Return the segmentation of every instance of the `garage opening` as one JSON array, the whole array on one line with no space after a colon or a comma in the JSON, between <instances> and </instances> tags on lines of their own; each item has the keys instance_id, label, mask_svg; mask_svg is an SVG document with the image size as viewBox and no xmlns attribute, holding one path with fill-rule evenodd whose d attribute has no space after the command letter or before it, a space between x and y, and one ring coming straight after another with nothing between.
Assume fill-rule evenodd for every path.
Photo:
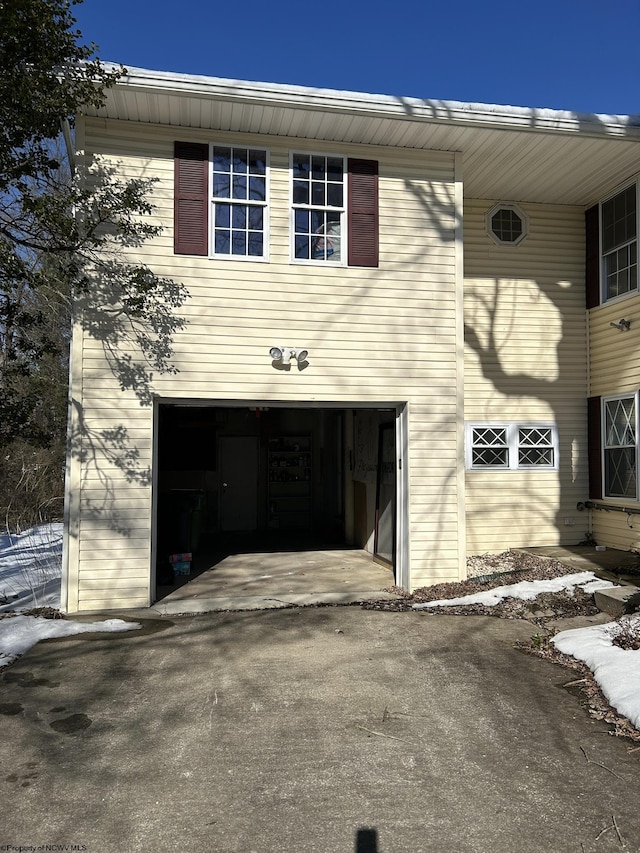
<instances>
[{"instance_id":1,"label":"garage opening","mask_svg":"<svg viewBox=\"0 0 640 853\"><path fill-rule=\"evenodd\" d=\"M268 554L353 549L361 550L390 569L389 584L393 583L396 545L396 492L397 450L395 408L296 408L273 405L239 406L201 405L176 402L159 404L157 415L157 453L155 552L156 600L205 573L217 570L230 555Z\"/></svg>"}]
</instances>

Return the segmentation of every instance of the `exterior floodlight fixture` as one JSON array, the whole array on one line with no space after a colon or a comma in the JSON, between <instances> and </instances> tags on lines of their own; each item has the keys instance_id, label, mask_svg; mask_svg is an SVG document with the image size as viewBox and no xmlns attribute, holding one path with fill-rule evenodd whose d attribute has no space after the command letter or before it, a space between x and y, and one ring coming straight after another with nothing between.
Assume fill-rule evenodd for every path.
<instances>
[{"instance_id":1,"label":"exterior floodlight fixture","mask_svg":"<svg viewBox=\"0 0 640 853\"><path fill-rule=\"evenodd\" d=\"M626 330L627 331L629 330L631 325L631 321L623 318L617 323L611 321L610 326L616 328L620 331Z\"/></svg>"},{"instance_id":2,"label":"exterior floodlight fixture","mask_svg":"<svg viewBox=\"0 0 640 853\"><path fill-rule=\"evenodd\" d=\"M269 354L273 361L277 361L284 365L289 365L291 362L291 358L296 359L299 364L305 362L308 356L308 350L299 348L280 346L274 346L269 350Z\"/></svg>"}]
</instances>

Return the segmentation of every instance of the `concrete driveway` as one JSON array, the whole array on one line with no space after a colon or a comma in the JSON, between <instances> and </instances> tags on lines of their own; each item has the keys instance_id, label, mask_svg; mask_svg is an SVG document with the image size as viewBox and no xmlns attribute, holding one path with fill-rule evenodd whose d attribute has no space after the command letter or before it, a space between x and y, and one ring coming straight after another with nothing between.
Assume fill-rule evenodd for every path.
<instances>
[{"instance_id":1,"label":"concrete driveway","mask_svg":"<svg viewBox=\"0 0 640 853\"><path fill-rule=\"evenodd\" d=\"M513 642L533 633L526 623L481 617L448 617L422 613L385 613L349 607L209 614L148 620L144 631L123 635L95 635L40 643L0 677L1 850L62 849L99 853L170 850L221 853L394 853L428 851L595 853L640 850L640 752L629 752L630 744L607 735L605 725L592 721L564 685L575 677L571 672L513 649Z\"/></svg>"}]
</instances>

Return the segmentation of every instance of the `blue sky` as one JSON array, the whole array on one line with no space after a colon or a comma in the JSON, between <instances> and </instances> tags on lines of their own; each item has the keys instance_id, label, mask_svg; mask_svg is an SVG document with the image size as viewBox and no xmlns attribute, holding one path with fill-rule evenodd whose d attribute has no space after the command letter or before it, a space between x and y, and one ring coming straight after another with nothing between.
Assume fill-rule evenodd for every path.
<instances>
[{"instance_id":1,"label":"blue sky","mask_svg":"<svg viewBox=\"0 0 640 853\"><path fill-rule=\"evenodd\" d=\"M158 70L414 97L573 110L579 112L640 114L640 80L637 42L640 31L640 0L456 0L344 0L306 5L280 0L272 4L250 0L233 3L192 0L88 0L73 9L85 41L97 43L101 59Z\"/></svg>"}]
</instances>

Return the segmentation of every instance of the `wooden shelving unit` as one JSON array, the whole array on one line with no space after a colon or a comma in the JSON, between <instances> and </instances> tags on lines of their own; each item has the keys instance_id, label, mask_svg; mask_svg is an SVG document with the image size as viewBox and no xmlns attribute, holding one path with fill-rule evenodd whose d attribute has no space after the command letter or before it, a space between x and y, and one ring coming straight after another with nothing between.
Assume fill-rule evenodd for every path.
<instances>
[{"instance_id":1,"label":"wooden shelving unit","mask_svg":"<svg viewBox=\"0 0 640 853\"><path fill-rule=\"evenodd\" d=\"M310 435L283 435L270 438L268 444L268 505L267 519L269 529L294 530L309 530L312 524L312 448Z\"/></svg>"}]
</instances>

